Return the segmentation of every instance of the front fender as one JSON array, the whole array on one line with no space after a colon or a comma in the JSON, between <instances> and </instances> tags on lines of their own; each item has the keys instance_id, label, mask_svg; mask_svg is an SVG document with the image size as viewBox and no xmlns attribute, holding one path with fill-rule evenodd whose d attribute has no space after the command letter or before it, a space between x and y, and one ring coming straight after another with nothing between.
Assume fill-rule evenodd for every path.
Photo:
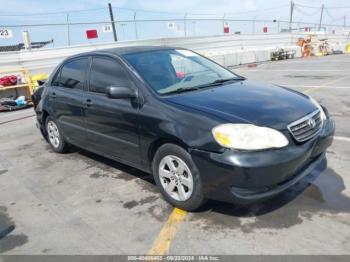
<instances>
[{"instance_id":1,"label":"front fender","mask_svg":"<svg viewBox=\"0 0 350 262\"><path fill-rule=\"evenodd\" d=\"M211 129L224 121L208 114L205 114L196 110L183 107L179 105L174 106L174 105L166 103L158 104L157 102L152 101L152 103L147 103L140 109L139 114L140 146L142 160L146 165L149 161L149 150L156 144L161 144L160 141L174 142L188 148L194 148L207 151L216 152L223 152L224 149L215 141L213 135L212 137Z\"/></svg>"}]
</instances>

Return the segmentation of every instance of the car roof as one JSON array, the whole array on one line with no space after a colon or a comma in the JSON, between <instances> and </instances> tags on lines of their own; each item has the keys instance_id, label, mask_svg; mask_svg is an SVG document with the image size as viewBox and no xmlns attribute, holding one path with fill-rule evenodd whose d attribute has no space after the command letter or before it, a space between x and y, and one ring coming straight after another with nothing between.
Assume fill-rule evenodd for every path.
<instances>
[{"instance_id":1,"label":"car roof","mask_svg":"<svg viewBox=\"0 0 350 262\"><path fill-rule=\"evenodd\" d=\"M113 55L122 56L128 54L138 53L145 52L154 51L165 50L180 49L184 49L182 48L173 47L167 46L128 46L126 47L119 47L106 49L102 49L84 53L78 55L76 56L103 54L109 54Z\"/></svg>"}]
</instances>

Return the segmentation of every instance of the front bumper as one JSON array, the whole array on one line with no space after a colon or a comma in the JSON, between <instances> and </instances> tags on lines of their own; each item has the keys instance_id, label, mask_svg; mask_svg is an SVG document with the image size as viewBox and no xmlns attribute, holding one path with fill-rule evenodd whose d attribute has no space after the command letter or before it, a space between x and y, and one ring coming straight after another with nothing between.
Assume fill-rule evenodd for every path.
<instances>
[{"instance_id":1,"label":"front bumper","mask_svg":"<svg viewBox=\"0 0 350 262\"><path fill-rule=\"evenodd\" d=\"M321 131L317 136L302 144L291 144L285 148L276 150L272 150L249 152L228 150L223 153L216 153L193 149L191 152L192 157L201 175L204 192L208 198L239 204L249 204L270 198L282 192L295 184L300 180L311 172L325 157L325 150L332 144L335 127L334 123L331 119L327 119Z\"/></svg>"}]
</instances>

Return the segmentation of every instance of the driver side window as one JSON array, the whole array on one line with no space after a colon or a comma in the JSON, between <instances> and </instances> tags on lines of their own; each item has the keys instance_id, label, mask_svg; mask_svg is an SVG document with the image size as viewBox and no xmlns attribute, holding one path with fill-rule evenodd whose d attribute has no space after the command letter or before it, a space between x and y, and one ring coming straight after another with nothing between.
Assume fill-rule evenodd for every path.
<instances>
[{"instance_id":1,"label":"driver side window","mask_svg":"<svg viewBox=\"0 0 350 262\"><path fill-rule=\"evenodd\" d=\"M90 75L89 92L101 93L105 93L106 88L110 86L121 87L130 87L130 82L127 74L120 64L116 61L110 58L98 57L94 57L92 63Z\"/></svg>"}]
</instances>

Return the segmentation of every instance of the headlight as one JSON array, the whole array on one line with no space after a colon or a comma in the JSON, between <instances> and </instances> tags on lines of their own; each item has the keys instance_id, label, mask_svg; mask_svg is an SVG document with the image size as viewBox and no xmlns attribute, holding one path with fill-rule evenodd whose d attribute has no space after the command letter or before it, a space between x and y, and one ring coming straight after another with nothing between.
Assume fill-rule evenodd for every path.
<instances>
[{"instance_id":1,"label":"headlight","mask_svg":"<svg viewBox=\"0 0 350 262\"><path fill-rule=\"evenodd\" d=\"M320 110L320 115L322 122L326 120L326 118L327 118L325 113L321 105L314 99L310 96L309 97L310 101Z\"/></svg>"},{"instance_id":2,"label":"headlight","mask_svg":"<svg viewBox=\"0 0 350 262\"><path fill-rule=\"evenodd\" d=\"M222 124L212 129L212 133L216 141L223 147L241 150L258 150L265 149L280 148L284 147L288 145L288 141L286 137L280 132L274 129L265 127L261 127L250 124Z\"/></svg>"}]
</instances>

